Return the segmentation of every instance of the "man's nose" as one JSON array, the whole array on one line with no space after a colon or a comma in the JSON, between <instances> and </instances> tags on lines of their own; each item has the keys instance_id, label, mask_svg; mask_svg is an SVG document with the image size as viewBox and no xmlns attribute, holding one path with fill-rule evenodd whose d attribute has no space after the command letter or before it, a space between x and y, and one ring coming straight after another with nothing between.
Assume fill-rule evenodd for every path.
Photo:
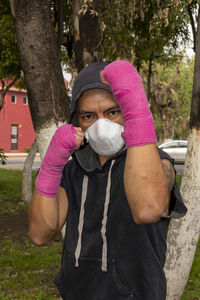
<instances>
[{"instance_id":1,"label":"man's nose","mask_svg":"<svg viewBox=\"0 0 200 300\"><path fill-rule=\"evenodd\" d=\"M103 113L98 113L97 116L98 119L103 118L105 118Z\"/></svg>"}]
</instances>

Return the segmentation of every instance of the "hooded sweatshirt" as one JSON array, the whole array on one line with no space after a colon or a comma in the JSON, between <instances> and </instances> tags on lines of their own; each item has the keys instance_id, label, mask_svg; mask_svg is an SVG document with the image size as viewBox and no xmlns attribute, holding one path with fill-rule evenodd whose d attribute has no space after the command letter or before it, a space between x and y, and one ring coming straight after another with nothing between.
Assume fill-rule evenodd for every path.
<instances>
[{"instance_id":1,"label":"hooded sweatshirt","mask_svg":"<svg viewBox=\"0 0 200 300\"><path fill-rule=\"evenodd\" d=\"M122 300L126 299L133 300L164 300L166 296L166 279L163 269L165 261L166 245L166 239L170 218L178 218L184 215L187 210L183 202L176 183L171 193L170 212L169 216L161 218L157 223L140 225L134 222L124 189L123 178L126 155L126 149L123 149L106 162L102 167L99 163L98 157L88 143L86 145L74 153L72 158L65 166L61 182L61 186L65 189L69 204L68 209L67 220L61 267L60 271L56 277L55 282L64 300ZM71 122L77 125L77 121L75 113L76 104L83 91L92 88L107 88L100 86L99 76L94 77L106 64L96 63L84 69L79 74L73 88L72 95ZM158 149L161 159L169 159L173 165L173 160L162 150Z\"/></svg>"}]
</instances>

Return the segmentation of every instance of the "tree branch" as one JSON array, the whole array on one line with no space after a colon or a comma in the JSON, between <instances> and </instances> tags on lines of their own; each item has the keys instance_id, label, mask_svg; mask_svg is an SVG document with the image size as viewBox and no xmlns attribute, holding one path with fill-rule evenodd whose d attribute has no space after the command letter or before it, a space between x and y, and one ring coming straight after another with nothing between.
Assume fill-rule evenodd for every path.
<instances>
[{"instance_id":1,"label":"tree branch","mask_svg":"<svg viewBox=\"0 0 200 300\"><path fill-rule=\"evenodd\" d=\"M58 27L57 39L58 49L60 50L62 44L63 36L63 29L64 13L64 1L62 0L56 0L57 17Z\"/></svg>"},{"instance_id":2,"label":"tree branch","mask_svg":"<svg viewBox=\"0 0 200 300\"><path fill-rule=\"evenodd\" d=\"M8 91L16 82L19 78L21 76L17 75L5 88L5 81L3 80L1 80L2 88L0 100L0 112L3 107L4 101L5 96Z\"/></svg>"},{"instance_id":3,"label":"tree branch","mask_svg":"<svg viewBox=\"0 0 200 300\"><path fill-rule=\"evenodd\" d=\"M194 17L193 16L192 11L192 7L190 3L187 8L190 19L190 21L192 29L194 44L193 49L195 53L196 50L196 35L197 31L195 27Z\"/></svg>"},{"instance_id":4,"label":"tree branch","mask_svg":"<svg viewBox=\"0 0 200 300\"><path fill-rule=\"evenodd\" d=\"M63 33L64 37L65 37L63 41L62 42L62 46L66 47L67 52L70 59L71 60L73 56L74 40L72 35L71 35L70 31L66 33Z\"/></svg>"}]
</instances>

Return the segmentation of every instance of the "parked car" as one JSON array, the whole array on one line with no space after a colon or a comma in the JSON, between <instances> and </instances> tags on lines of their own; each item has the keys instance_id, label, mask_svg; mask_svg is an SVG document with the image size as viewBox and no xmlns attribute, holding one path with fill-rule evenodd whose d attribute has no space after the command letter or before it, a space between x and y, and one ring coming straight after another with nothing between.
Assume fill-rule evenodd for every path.
<instances>
[{"instance_id":1,"label":"parked car","mask_svg":"<svg viewBox=\"0 0 200 300\"><path fill-rule=\"evenodd\" d=\"M167 153L177 162L185 162L186 155L187 151L187 140L172 140L168 141L163 143L164 144L159 145L159 148L166 152Z\"/></svg>"}]
</instances>

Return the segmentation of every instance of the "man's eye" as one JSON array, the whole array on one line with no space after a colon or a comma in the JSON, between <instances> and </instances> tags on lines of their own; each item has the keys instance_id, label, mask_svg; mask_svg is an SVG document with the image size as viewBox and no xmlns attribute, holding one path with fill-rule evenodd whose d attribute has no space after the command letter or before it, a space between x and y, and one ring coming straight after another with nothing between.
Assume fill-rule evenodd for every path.
<instances>
[{"instance_id":1,"label":"man's eye","mask_svg":"<svg viewBox=\"0 0 200 300\"><path fill-rule=\"evenodd\" d=\"M108 112L108 115L113 116L117 115L120 111L121 110L112 110Z\"/></svg>"},{"instance_id":2,"label":"man's eye","mask_svg":"<svg viewBox=\"0 0 200 300\"><path fill-rule=\"evenodd\" d=\"M81 117L85 120L90 120L94 117L91 115L85 115Z\"/></svg>"}]
</instances>

